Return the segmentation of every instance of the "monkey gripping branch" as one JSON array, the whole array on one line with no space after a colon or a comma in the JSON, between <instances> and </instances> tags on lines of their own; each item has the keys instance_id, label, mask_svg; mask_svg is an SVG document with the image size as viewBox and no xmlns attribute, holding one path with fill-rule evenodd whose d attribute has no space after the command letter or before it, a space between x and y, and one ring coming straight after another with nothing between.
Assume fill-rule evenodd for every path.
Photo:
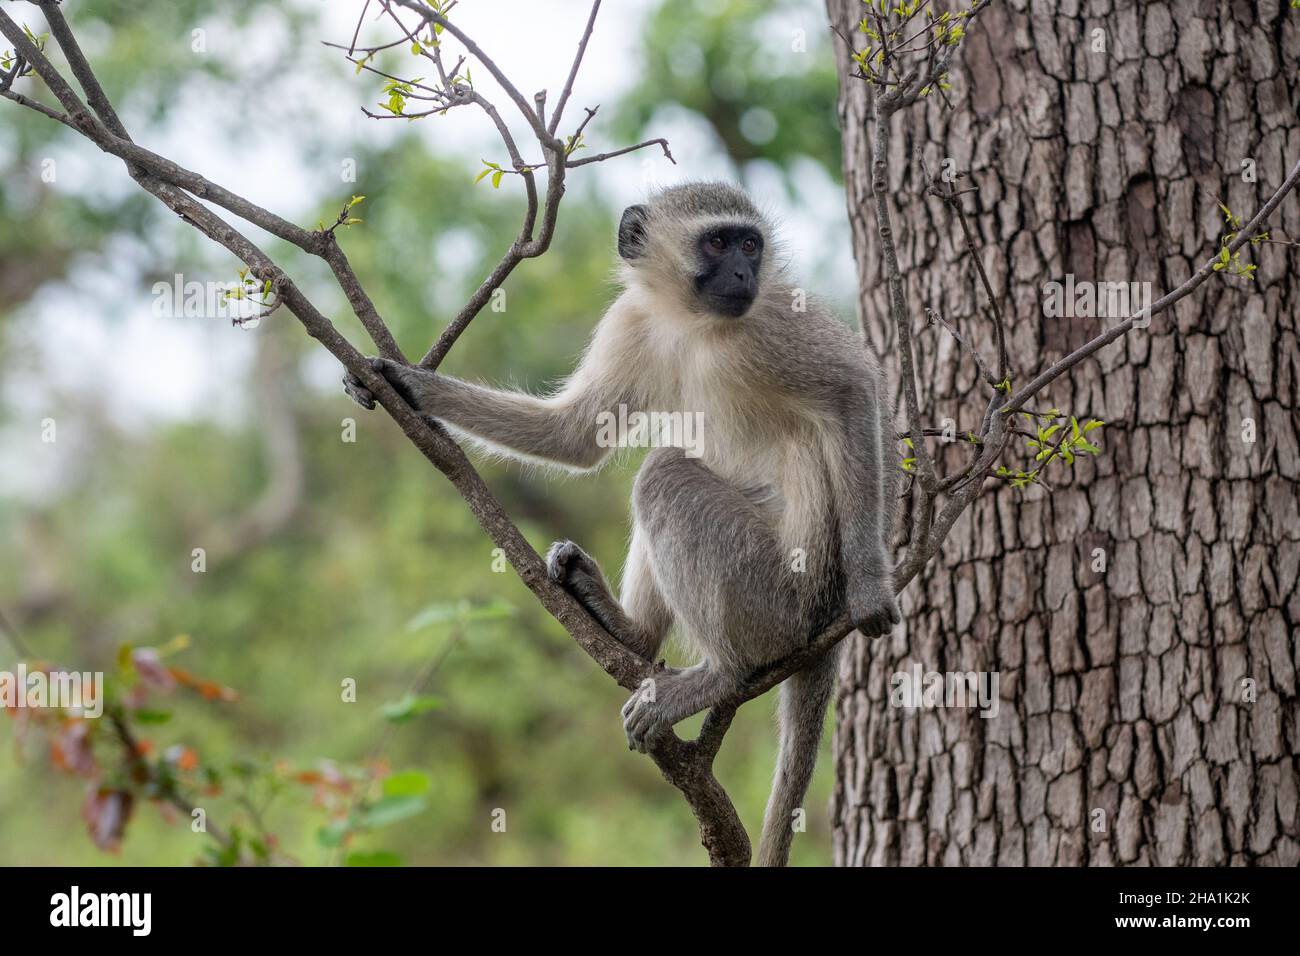
<instances>
[{"instance_id":1,"label":"monkey gripping branch","mask_svg":"<svg viewBox=\"0 0 1300 956\"><path fill-rule=\"evenodd\" d=\"M135 142L120 120L74 36L59 0L25 0L40 9L80 94L46 53L45 37L32 34L0 8L0 32L13 48L0 73L0 96L68 127L124 162L128 175L186 222L244 263L267 313L285 307L387 411L419 451L446 477L537 599L601 667L623 687L635 691L658 665L633 653L547 575L546 568L458 446L441 426L415 412L266 252L207 204L213 205L324 261L383 360L408 363L337 240L337 227L348 223L350 202L330 227L309 231ZM848 37L839 37L858 77L875 89L872 164L873 198L888 290L890 317L897 331L909 457L911 534L908 553L894 570L894 592L902 590L939 549L952 525L990 479L1006 478L995 468L1016 431L1012 417L1061 374L1185 297L1217 272L1213 257L1176 289L1040 372L1014 391L1007 376L1004 320L966 224L960 191L933 179L929 187L958 217L994 316L997 373L990 372L970 345L957 340L973 357L992 392L979 434L968 436L977 453L956 475L940 476L924 441L938 432L925 426L916 384L911 339L912 320L896 255L886 181L890 118L937 91L946 101L947 73L966 30L991 0L979 0L967 11L937 16L917 2L891 8L883 2L868 3L859 30L871 43L860 51ZM591 108L569 136L559 134L563 116L601 4L594 1L564 85L549 112L545 90L527 99L486 52L449 18L456 0L365 0L351 45L337 45L357 68L386 81L387 118L418 118L468 106L482 110L500 135L511 165L490 165L484 173L499 183L509 174L522 180L526 203L518 235L417 365L433 371L516 266L547 251L554 234L568 170L655 145L672 161L666 141L657 139L579 159L573 157L596 110ZM648 752L667 780L681 791L697 818L702 842L714 865L747 865L751 842L727 793L714 776L712 765L737 708L823 656L854 628L846 612L798 651L761 667L707 714L698 739L687 741L668 730L651 739ZM460 70L468 56L488 70L527 125L535 144L519 144L494 104ZM431 66L436 80L407 79L378 70L374 55L391 47L408 47ZM1235 257L1300 180L1299 162L1274 195L1224 247ZM380 46L357 47L361 23L372 9L395 29L396 39ZM14 85L31 76L43 82L55 104L21 92ZM443 34L451 35L466 51L453 65L444 60ZM536 145L542 160L531 162L524 155ZM544 189L534 173L546 168ZM1053 448L1060 455L1066 435Z\"/></svg>"}]
</instances>

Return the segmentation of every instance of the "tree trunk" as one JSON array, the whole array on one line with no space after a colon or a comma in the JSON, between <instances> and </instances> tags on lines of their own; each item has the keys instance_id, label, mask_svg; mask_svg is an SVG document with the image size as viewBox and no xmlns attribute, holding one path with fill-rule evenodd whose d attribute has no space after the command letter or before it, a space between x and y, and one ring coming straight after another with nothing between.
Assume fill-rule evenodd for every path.
<instances>
[{"instance_id":1,"label":"tree trunk","mask_svg":"<svg viewBox=\"0 0 1300 956\"><path fill-rule=\"evenodd\" d=\"M1297 392L1300 388L1300 255L1294 247L1262 243L1242 255L1260 264L1255 282L1223 276L1056 382L1033 407L1104 419L1100 456L1056 472L1052 491L990 486L954 528L940 556L902 595L903 624L891 638L848 643L837 696L836 785L832 806L836 863L844 865L1296 865L1300 860L1296 627L1300 620ZM924 329L924 306L935 308L993 361L992 328L956 223L935 199L922 197L913 151L922 147L932 175L948 156L980 192L965 196L982 257L1006 313L1014 384L1101 330L1105 320L1044 317L1043 283L1063 279L1150 281L1154 298L1173 288L1216 251L1223 224L1218 198L1247 219L1271 195L1300 154L1300 14L1283 3L1170 3L1127 0L998 0L970 29L952 74L951 112L935 97L894 118L889 185L918 354L918 376L927 425L977 429L990 393L944 332ZM845 172L865 330L896 375L870 197L869 85L851 76L838 40ZM917 663L926 671L997 673L1001 710L988 720L969 709L891 707L891 676ZM831 20L861 48L862 0L827 0ZM1274 236L1300 240L1300 199L1291 194L1270 222ZM969 446L934 442L947 471L969 456ZM1033 458L1018 441L1002 462L1014 468ZM1242 180L1246 160L1253 160L1257 183ZM1104 551L1105 571L1094 571L1095 548Z\"/></svg>"}]
</instances>

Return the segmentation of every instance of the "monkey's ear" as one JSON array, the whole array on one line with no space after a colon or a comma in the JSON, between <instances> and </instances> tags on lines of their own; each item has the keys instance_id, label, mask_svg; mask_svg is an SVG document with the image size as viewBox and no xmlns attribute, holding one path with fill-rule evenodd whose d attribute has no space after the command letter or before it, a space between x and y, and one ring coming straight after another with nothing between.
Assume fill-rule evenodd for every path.
<instances>
[{"instance_id":1,"label":"monkey's ear","mask_svg":"<svg viewBox=\"0 0 1300 956\"><path fill-rule=\"evenodd\" d=\"M629 207L623 212L618 231L618 252L621 257L629 261L637 258L643 254L646 237L646 223L649 209L644 205L637 204Z\"/></svg>"}]
</instances>

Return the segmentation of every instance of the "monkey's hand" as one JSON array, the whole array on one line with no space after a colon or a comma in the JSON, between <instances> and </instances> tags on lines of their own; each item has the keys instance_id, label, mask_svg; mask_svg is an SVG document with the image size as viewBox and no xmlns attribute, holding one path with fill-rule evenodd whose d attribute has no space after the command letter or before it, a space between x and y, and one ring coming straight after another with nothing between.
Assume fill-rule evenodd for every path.
<instances>
[{"instance_id":1,"label":"monkey's hand","mask_svg":"<svg viewBox=\"0 0 1300 956\"><path fill-rule=\"evenodd\" d=\"M879 576L866 575L850 589L849 604L850 617L856 629L866 637L877 637L890 633L893 625L900 622L901 617L896 605L889 575Z\"/></svg>"},{"instance_id":2,"label":"monkey's hand","mask_svg":"<svg viewBox=\"0 0 1300 956\"><path fill-rule=\"evenodd\" d=\"M381 357L372 357L367 361L375 371L384 377L399 395L414 409L421 411L436 379L436 373L422 368L405 364ZM375 395L355 376L348 372L342 380L346 393L364 408L371 409L375 407Z\"/></svg>"}]
</instances>

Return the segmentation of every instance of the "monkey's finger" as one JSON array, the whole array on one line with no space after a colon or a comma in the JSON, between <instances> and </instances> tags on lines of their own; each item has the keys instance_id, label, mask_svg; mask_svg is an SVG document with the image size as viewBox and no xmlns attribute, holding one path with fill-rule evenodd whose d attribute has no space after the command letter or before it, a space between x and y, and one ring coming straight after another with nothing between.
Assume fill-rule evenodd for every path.
<instances>
[{"instance_id":1,"label":"monkey's finger","mask_svg":"<svg viewBox=\"0 0 1300 956\"><path fill-rule=\"evenodd\" d=\"M366 409L373 410L375 406L375 400L373 395L356 377L349 374L343 378L344 390L353 400Z\"/></svg>"}]
</instances>

